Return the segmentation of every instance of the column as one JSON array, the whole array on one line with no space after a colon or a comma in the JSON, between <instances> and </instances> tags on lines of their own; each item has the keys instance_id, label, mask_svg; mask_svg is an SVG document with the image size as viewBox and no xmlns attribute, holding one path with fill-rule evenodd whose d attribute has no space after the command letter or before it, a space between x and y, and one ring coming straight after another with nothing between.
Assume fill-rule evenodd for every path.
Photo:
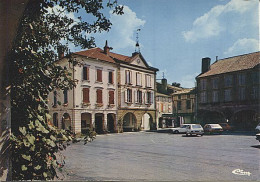
<instances>
[{"instance_id":1,"label":"column","mask_svg":"<svg viewBox=\"0 0 260 182\"><path fill-rule=\"evenodd\" d=\"M106 131L107 131L107 113L104 113L103 127L103 130Z\"/></svg>"}]
</instances>

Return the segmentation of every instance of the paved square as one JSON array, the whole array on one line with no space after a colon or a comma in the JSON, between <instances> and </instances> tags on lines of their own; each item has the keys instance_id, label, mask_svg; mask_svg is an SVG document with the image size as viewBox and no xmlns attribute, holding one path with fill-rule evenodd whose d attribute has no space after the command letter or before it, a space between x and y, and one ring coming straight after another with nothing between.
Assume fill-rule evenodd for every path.
<instances>
[{"instance_id":1,"label":"paved square","mask_svg":"<svg viewBox=\"0 0 260 182\"><path fill-rule=\"evenodd\" d=\"M205 135L202 137L187 137L181 134L156 133L150 132L138 132L134 133L126 133L118 134L100 135L92 142L84 146L83 143L71 144L64 153L66 157L66 166L64 170L67 174L65 180L136 180L176 181L181 181L185 180L192 181L209 181L232 180L236 181L241 180L260 180L260 152L259 143L252 134L251 136L241 134L219 135Z\"/></svg>"}]
</instances>

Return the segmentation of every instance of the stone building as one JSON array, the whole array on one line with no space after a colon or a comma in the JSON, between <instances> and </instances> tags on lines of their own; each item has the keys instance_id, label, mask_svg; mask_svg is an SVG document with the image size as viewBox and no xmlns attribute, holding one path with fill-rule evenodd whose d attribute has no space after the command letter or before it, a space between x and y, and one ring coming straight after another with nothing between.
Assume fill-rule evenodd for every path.
<instances>
[{"instance_id":1,"label":"stone building","mask_svg":"<svg viewBox=\"0 0 260 182\"><path fill-rule=\"evenodd\" d=\"M177 121L177 117L173 115L173 101L172 94L179 91L183 90L183 88L177 87L167 84L167 79L163 78L162 80L161 78L161 83L158 82L156 83L157 87L156 99L157 119L157 128L164 128L171 127L175 126L175 122Z\"/></svg>"},{"instance_id":2,"label":"stone building","mask_svg":"<svg viewBox=\"0 0 260 182\"><path fill-rule=\"evenodd\" d=\"M260 102L259 93L259 74L260 70L259 57L259 52L252 53L243 55L217 60L210 66L210 58L202 58L202 73L196 77L198 89L198 119L203 123L213 123L228 122L235 126L237 130L252 130L259 122L259 106Z\"/></svg>"},{"instance_id":3,"label":"stone building","mask_svg":"<svg viewBox=\"0 0 260 182\"><path fill-rule=\"evenodd\" d=\"M117 84L118 82L118 118L119 126L122 126L121 130L126 131L134 131L156 129L156 109L155 98L156 88L155 84L156 76L157 69L149 66L144 58L141 53L134 52L131 57L124 56L120 55L111 55L117 63L118 67Z\"/></svg>"},{"instance_id":4,"label":"stone building","mask_svg":"<svg viewBox=\"0 0 260 182\"><path fill-rule=\"evenodd\" d=\"M195 88L183 88L183 89L172 94L173 100L173 115L176 119L175 126L179 126L183 124L192 123L197 122L195 121L196 103L196 92Z\"/></svg>"},{"instance_id":5,"label":"stone building","mask_svg":"<svg viewBox=\"0 0 260 182\"><path fill-rule=\"evenodd\" d=\"M89 129L95 130L97 133L118 132L133 130L147 130L154 127L155 123L155 106L154 102L155 92L155 78L157 69L148 66L148 65L140 53L135 53L130 57L110 52L110 48L106 43L104 49L94 48L79 52L73 53L69 56L64 57L57 61L57 64L67 69L72 75L73 79L77 80L77 86L71 90L57 90L49 95L50 114L53 116L53 124L59 128L70 130L75 133L83 133ZM68 59L75 59L79 63L73 66Z\"/></svg>"}]
</instances>

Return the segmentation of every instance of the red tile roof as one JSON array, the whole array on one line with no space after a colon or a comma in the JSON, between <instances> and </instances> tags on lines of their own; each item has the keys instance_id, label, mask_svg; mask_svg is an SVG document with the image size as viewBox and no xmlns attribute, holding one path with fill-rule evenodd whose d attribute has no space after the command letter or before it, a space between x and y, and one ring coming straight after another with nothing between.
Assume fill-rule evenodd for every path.
<instances>
[{"instance_id":1,"label":"red tile roof","mask_svg":"<svg viewBox=\"0 0 260 182\"><path fill-rule=\"evenodd\" d=\"M253 53L237 56L223 59L218 61L214 63L210 66L210 70L198 76L199 78L209 76L226 73L233 72L237 71L250 69L255 67L255 66L259 65L260 61L260 52L257 52Z\"/></svg>"},{"instance_id":2,"label":"red tile roof","mask_svg":"<svg viewBox=\"0 0 260 182\"><path fill-rule=\"evenodd\" d=\"M76 52L73 54L84 56L95 59L97 59L113 63L115 63L115 60L113 58L123 61L127 61L125 60L130 58L127 56L122 55L110 52L107 54L105 54L103 50L97 47L98 48L94 48L90 49L84 51Z\"/></svg>"}]
</instances>

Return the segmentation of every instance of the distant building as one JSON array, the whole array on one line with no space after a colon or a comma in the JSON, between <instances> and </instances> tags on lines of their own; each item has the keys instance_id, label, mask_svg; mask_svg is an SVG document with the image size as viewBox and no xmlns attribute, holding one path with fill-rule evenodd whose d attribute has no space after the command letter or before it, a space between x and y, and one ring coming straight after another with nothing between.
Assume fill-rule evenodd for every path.
<instances>
[{"instance_id":1,"label":"distant building","mask_svg":"<svg viewBox=\"0 0 260 182\"><path fill-rule=\"evenodd\" d=\"M228 122L234 125L239 130L252 130L260 122L259 117L259 107L260 103L259 90L259 77L260 75L259 52L252 53L243 55L217 60L210 66L210 58L202 58L202 73L196 77L198 90L198 120L202 123L215 123Z\"/></svg>"},{"instance_id":2,"label":"distant building","mask_svg":"<svg viewBox=\"0 0 260 182\"><path fill-rule=\"evenodd\" d=\"M53 124L59 128L70 130L75 133L83 133L89 129L94 130L98 133L147 130L156 128L156 116L155 95L156 89L155 85L156 73L158 69L150 67L140 53L135 53L130 57L110 52L110 48L106 43L104 49L94 48L79 52L73 53L68 57L64 57L55 63L65 68L72 74L73 79L78 80L77 86L71 90L57 90L49 95L50 114L53 116ZM77 60L79 64L73 66L68 59Z\"/></svg>"},{"instance_id":3,"label":"distant building","mask_svg":"<svg viewBox=\"0 0 260 182\"><path fill-rule=\"evenodd\" d=\"M173 115L176 119L175 126L179 126L183 124L197 122L195 121L196 97L196 92L195 88L184 88L180 91L178 91L172 94L173 98Z\"/></svg>"},{"instance_id":4,"label":"distant building","mask_svg":"<svg viewBox=\"0 0 260 182\"><path fill-rule=\"evenodd\" d=\"M157 87L156 100L157 120L157 128L162 128L171 127L175 126L175 122L177 121L177 116L176 118L173 114L173 102L172 93L183 90L183 88L177 87L167 84L167 79L163 78L162 80L161 78L161 83L158 82L156 83Z\"/></svg>"}]
</instances>

